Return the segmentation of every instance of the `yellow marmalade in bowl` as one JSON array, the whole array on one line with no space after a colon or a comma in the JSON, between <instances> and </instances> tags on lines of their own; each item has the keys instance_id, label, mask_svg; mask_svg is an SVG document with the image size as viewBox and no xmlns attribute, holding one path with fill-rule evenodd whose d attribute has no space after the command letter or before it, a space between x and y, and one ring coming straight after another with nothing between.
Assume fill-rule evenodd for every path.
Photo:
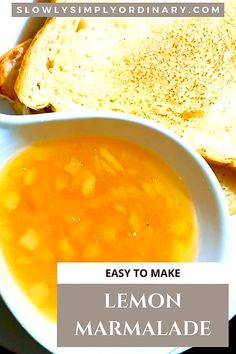
<instances>
[{"instance_id":1,"label":"yellow marmalade in bowl","mask_svg":"<svg viewBox=\"0 0 236 354\"><path fill-rule=\"evenodd\" d=\"M185 184L166 162L152 152L132 143L114 138L87 136L47 141L36 144L20 152L6 164L0 176L0 247L7 264L14 278L33 304L52 320L56 320L56 262L179 262L192 261L196 260L198 239L194 207Z\"/></svg>"}]
</instances>

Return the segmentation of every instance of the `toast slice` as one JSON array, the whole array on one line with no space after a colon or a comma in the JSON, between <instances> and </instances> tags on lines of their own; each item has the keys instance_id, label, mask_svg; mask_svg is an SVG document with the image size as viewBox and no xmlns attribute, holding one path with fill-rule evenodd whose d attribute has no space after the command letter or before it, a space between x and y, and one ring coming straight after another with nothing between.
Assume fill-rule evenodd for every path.
<instances>
[{"instance_id":1,"label":"toast slice","mask_svg":"<svg viewBox=\"0 0 236 354\"><path fill-rule=\"evenodd\" d=\"M16 113L20 115L43 113L49 112L52 110L49 108L36 111L29 108L19 101L14 89L15 82L18 75L23 58L32 40L31 39L19 44L1 57L0 60L0 96L4 99L8 100Z\"/></svg>"},{"instance_id":2,"label":"toast slice","mask_svg":"<svg viewBox=\"0 0 236 354\"><path fill-rule=\"evenodd\" d=\"M116 111L133 114L154 120L172 130L187 140L207 159L216 163L230 166L236 168L236 127L235 123L236 97L236 29L235 12L223 18L201 18L179 19L170 22L157 19L124 19L88 19L84 27L80 19L51 18L36 36L23 59L20 72L16 81L15 90L22 104L35 110L50 106L56 111L76 110L83 106L96 109Z\"/></svg>"},{"instance_id":3,"label":"toast slice","mask_svg":"<svg viewBox=\"0 0 236 354\"><path fill-rule=\"evenodd\" d=\"M30 39L18 45L9 51L0 58L0 96L6 100L10 101L12 107L17 114L30 114L30 109L25 106L24 104L19 101L14 89L15 82L19 72L23 57L31 42L31 39Z\"/></svg>"},{"instance_id":4,"label":"toast slice","mask_svg":"<svg viewBox=\"0 0 236 354\"><path fill-rule=\"evenodd\" d=\"M0 94L3 98L7 99L12 102L17 101L17 96L14 89L14 85L19 72L23 57L31 42L30 39L20 44L19 44L1 57L0 58Z\"/></svg>"}]
</instances>

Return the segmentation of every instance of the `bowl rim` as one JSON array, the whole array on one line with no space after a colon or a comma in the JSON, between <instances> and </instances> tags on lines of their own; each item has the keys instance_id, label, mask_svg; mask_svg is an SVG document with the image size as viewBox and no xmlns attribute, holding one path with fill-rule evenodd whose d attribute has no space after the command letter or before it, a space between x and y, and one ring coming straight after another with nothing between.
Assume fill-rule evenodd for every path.
<instances>
[{"instance_id":1,"label":"bowl rim","mask_svg":"<svg viewBox=\"0 0 236 354\"><path fill-rule=\"evenodd\" d=\"M222 234L225 234L227 239L229 239L230 231L230 216L226 198L219 182L214 173L206 161L194 148L191 144L171 130L160 124L152 120L137 116L120 112L116 112L104 110L96 110L89 108L81 107L79 110L73 111L43 113L35 115L33 120L31 115L23 115L19 116L0 114L0 126L12 128L19 126L48 123L49 122L57 124L60 121L88 120L104 118L112 120L117 120L124 121L144 126L160 133L170 139L183 148L184 152L189 155L203 172L211 186L218 209L221 220ZM227 261L229 250L229 245L224 241L224 248L222 251L223 254L222 261Z\"/></svg>"}]
</instances>

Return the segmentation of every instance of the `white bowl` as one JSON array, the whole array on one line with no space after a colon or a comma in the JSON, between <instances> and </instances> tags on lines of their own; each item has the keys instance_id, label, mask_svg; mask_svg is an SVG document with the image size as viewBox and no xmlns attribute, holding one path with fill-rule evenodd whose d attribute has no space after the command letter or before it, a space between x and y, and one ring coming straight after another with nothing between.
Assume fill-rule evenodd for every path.
<instances>
[{"instance_id":1,"label":"white bowl","mask_svg":"<svg viewBox=\"0 0 236 354\"><path fill-rule=\"evenodd\" d=\"M225 262L228 256L229 236L229 221L228 208L221 188L215 176L203 158L189 145L176 135L164 128L144 119L115 113L90 115L74 113L53 113L44 115L29 116L19 117L1 116L0 121L0 166L3 166L6 161L20 149L37 141L50 138L55 138L67 136L96 135L119 137L142 145L159 154L178 174L182 178L189 190L195 207L200 238L198 262ZM60 351L56 348L56 327L49 322L29 303L12 278L3 259L0 254L0 292L12 312L27 331L45 347L55 353ZM84 348L83 352L90 353L89 348Z\"/></svg>"}]
</instances>

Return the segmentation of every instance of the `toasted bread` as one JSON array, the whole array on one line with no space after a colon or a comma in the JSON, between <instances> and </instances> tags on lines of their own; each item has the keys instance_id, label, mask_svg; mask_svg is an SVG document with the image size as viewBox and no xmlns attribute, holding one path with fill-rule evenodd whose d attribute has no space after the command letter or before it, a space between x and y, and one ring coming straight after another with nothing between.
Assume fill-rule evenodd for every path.
<instances>
[{"instance_id":1,"label":"toasted bread","mask_svg":"<svg viewBox=\"0 0 236 354\"><path fill-rule=\"evenodd\" d=\"M41 113L49 112L52 110L49 108L35 111L27 107L22 103L19 100L15 92L14 87L16 79L18 75L23 58L31 42L31 39L19 44L0 58L0 96L5 99L9 101L12 107L17 114L21 115Z\"/></svg>"},{"instance_id":2,"label":"toasted bread","mask_svg":"<svg viewBox=\"0 0 236 354\"><path fill-rule=\"evenodd\" d=\"M231 215L236 214L236 171L233 169L227 168L222 166L214 165L210 165L217 177L225 193L228 202L230 213Z\"/></svg>"},{"instance_id":3,"label":"toasted bread","mask_svg":"<svg viewBox=\"0 0 236 354\"><path fill-rule=\"evenodd\" d=\"M51 18L43 27L35 37L23 60L15 86L16 93L22 103L35 110L50 106L56 111L74 110L82 106L97 109L118 111L141 116L151 119L171 129L186 139L208 160L236 168L236 136L235 117L236 85L235 81L236 73L236 23L231 13L224 18L202 18L180 19L168 22L158 19L138 19L138 21L111 19L88 19L84 29L79 19ZM142 25L145 30L141 31Z\"/></svg>"},{"instance_id":4,"label":"toasted bread","mask_svg":"<svg viewBox=\"0 0 236 354\"><path fill-rule=\"evenodd\" d=\"M19 44L1 57L0 58L0 94L2 97L14 102L18 99L14 89L14 85L19 72L23 57L26 51L30 44L31 40L28 40L20 44Z\"/></svg>"},{"instance_id":5,"label":"toasted bread","mask_svg":"<svg viewBox=\"0 0 236 354\"><path fill-rule=\"evenodd\" d=\"M26 41L17 45L12 49L5 54L0 58L0 96L6 100L10 101L12 107L17 114L30 114L30 109L25 106L24 104L19 101L14 89L15 82L19 72L23 57L31 42L30 39Z\"/></svg>"}]
</instances>

